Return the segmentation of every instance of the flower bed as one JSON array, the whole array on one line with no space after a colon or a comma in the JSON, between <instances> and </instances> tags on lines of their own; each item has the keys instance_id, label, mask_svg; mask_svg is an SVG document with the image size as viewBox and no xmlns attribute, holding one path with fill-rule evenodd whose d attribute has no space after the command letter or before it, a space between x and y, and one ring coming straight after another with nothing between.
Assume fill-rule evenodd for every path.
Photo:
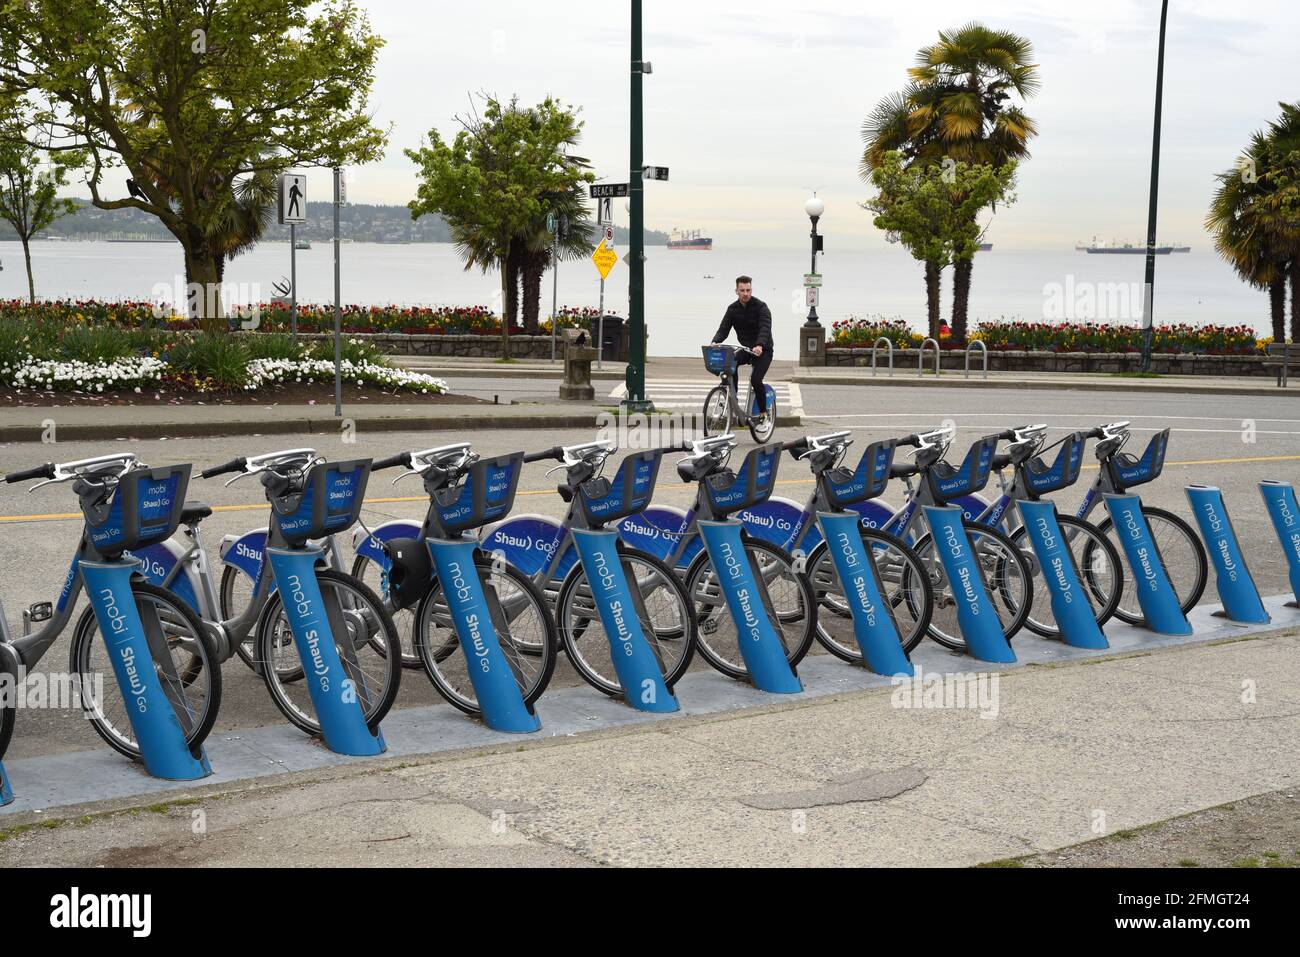
<instances>
[{"instance_id":1,"label":"flower bed","mask_svg":"<svg viewBox=\"0 0 1300 957\"><path fill-rule=\"evenodd\" d=\"M89 362L40 359L30 356L15 363L0 365L0 380L14 388L53 391L80 391L102 393L106 390L138 388L162 382L167 372L167 364L156 357L127 357Z\"/></svg>"},{"instance_id":2,"label":"flower bed","mask_svg":"<svg viewBox=\"0 0 1300 957\"><path fill-rule=\"evenodd\" d=\"M253 390L273 383L334 381L335 372L333 360L315 359L255 359L248 364L246 389ZM419 373L379 365L369 362L355 362L345 359L340 366L343 379L361 385L368 384L390 389L402 389L423 394L444 394L448 388L445 380Z\"/></svg>"},{"instance_id":3,"label":"flower bed","mask_svg":"<svg viewBox=\"0 0 1300 957\"><path fill-rule=\"evenodd\" d=\"M970 338L983 342L991 351L1020 351L1070 353L1116 353L1141 352L1144 334L1137 326L1091 323L1035 323L1006 319L980 322ZM1257 355L1263 352L1272 339L1259 339L1249 326L1232 326L1175 324L1154 327L1153 352L1204 355ZM832 323L831 346L869 348L882 336L889 339L896 348L916 348L924 338L901 319L880 317L851 318ZM945 336L940 343L944 348L959 348Z\"/></svg>"},{"instance_id":4,"label":"flower bed","mask_svg":"<svg viewBox=\"0 0 1300 957\"><path fill-rule=\"evenodd\" d=\"M1135 326L1092 323L1032 323L1020 321L980 322L972 338L983 342L991 350L1005 350L1078 353L1114 353L1141 352L1143 345L1143 331ZM1196 326L1178 324L1154 327L1153 352L1216 355L1252 355L1261 353L1270 340L1260 340L1248 326Z\"/></svg>"}]
</instances>

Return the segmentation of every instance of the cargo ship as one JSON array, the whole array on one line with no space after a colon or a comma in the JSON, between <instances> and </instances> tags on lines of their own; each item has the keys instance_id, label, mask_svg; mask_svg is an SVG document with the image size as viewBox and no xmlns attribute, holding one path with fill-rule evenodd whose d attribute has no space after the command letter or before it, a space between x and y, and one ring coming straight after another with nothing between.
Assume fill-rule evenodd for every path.
<instances>
[{"instance_id":1,"label":"cargo ship","mask_svg":"<svg viewBox=\"0 0 1300 957\"><path fill-rule=\"evenodd\" d=\"M667 249L690 250L712 250L713 238L703 237L700 230L686 231L674 229L670 235L667 244Z\"/></svg>"},{"instance_id":2,"label":"cargo ship","mask_svg":"<svg viewBox=\"0 0 1300 957\"><path fill-rule=\"evenodd\" d=\"M1119 244L1114 242L1108 243L1099 243L1095 236L1090 244L1076 244L1075 251L1083 251L1089 254L1144 254L1148 251L1145 244L1137 245L1130 243ZM1155 255L1167 255L1173 253L1190 253L1190 246L1170 245L1157 245L1154 249Z\"/></svg>"}]
</instances>

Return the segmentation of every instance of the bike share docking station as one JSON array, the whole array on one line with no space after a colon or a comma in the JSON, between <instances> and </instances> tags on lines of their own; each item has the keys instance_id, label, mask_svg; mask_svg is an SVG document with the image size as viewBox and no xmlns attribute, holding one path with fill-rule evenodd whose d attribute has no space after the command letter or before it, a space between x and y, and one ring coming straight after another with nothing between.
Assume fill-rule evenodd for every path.
<instances>
[{"instance_id":1,"label":"bike share docking station","mask_svg":"<svg viewBox=\"0 0 1300 957\"><path fill-rule=\"evenodd\" d=\"M1214 486L1188 485L1185 491L1206 547L1209 560L1214 569L1217 591L1223 604L1223 610L1214 614L1234 622L1253 624L1265 624L1271 621L1246 562L1220 490Z\"/></svg>"},{"instance_id":2,"label":"bike share docking station","mask_svg":"<svg viewBox=\"0 0 1300 957\"><path fill-rule=\"evenodd\" d=\"M865 547L860 531L862 517L857 511L819 511L816 517L850 610L855 639L863 653L863 661L870 671L886 676L913 677L915 673L911 660L902 645L896 624L886 601L874 555ZM853 505L879 496L887 486L896 448L896 440L883 440L867 446L856 471L847 476L827 477L825 486L828 504L834 508L848 509Z\"/></svg>"},{"instance_id":3,"label":"bike share docking station","mask_svg":"<svg viewBox=\"0 0 1300 957\"><path fill-rule=\"evenodd\" d=\"M716 580L736 629L739 649L753 684L761 691L788 694L803 692L802 684L790 664L784 640L775 623L779 620L761 572L746 551L742 535L745 525L730 515L766 500L774 489L782 444L772 443L751 449L738 472L709 476L704 483L708 506L715 519L698 521L698 528L712 563ZM805 614L813 614L815 609L805 609Z\"/></svg>"},{"instance_id":4,"label":"bike share docking station","mask_svg":"<svg viewBox=\"0 0 1300 957\"><path fill-rule=\"evenodd\" d=\"M1274 480L1268 480L1260 482L1260 489L1288 563L1289 578L1294 600L1287 603L1289 607L1300 607L1300 513L1294 488L1291 483Z\"/></svg>"},{"instance_id":5,"label":"bike share docking station","mask_svg":"<svg viewBox=\"0 0 1300 957\"><path fill-rule=\"evenodd\" d=\"M435 493L434 502L446 538L425 539L466 662L468 674L486 724L494 730L515 733L532 733L543 727L532 706L526 703L520 691L520 674L513 656L520 653L509 639L510 654L503 649L499 636L510 638L509 616L498 595L486 580L493 559L482 551L478 539L469 531L507 514L512 507L525 453L517 452L473 463L463 485Z\"/></svg>"},{"instance_id":6,"label":"bike share docking station","mask_svg":"<svg viewBox=\"0 0 1300 957\"><path fill-rule=\"evenodd\" d=\"M335 753L352 756L375 756L387 750L381 730L366 723L363 705L371 691L355 661L347 615L335 590L321 591L315 570L323 560L323 549L305 544L311 539L320 540L357 522L369 477L370 460L345 462L323 462L314 466L304 480L303 491L273 506L273 522L288 547L267 546L266 553L305 674L304 678L326 746Z\"/></svg>"},{"instance_id":7,"label":"bike share docking station","mask_svg":"<svg viewBox=\"0 0 1300 957\"><path fill-rule=\"evenodd\" d=\"M578 489L579 499L592 528L570 530L610 647L611 658L627 703L638 710L659 713L677 712L680 706L664 679L663 664L644 632L653 627L640 588L631 588L628 579L629 568L619 553L620 538L616 528L606 525L643 510L653 497L663 453L661 449L631 454L623 460L612 482L595 478Z\"/></svg>"}]
</instances>

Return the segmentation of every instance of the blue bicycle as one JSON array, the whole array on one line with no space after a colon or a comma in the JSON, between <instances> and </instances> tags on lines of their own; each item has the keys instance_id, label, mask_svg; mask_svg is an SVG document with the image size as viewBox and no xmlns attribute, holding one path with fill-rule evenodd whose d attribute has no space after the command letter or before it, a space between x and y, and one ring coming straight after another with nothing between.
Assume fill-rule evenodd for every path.
<instances>
[{"instance_id":1,"label":"blue bicycle","mask_svg":"<svg viewBox=\"0 0 1300 957\"><path fill-rule=\"evenodd\" d=\"M90 568L133 565L132 550L143 551L170 537L181 521L190 465L153 469L128 452L59 464L49 464L5 475L8 484L41 478L31 491L53 484L70 483L86 520L80 540L57 601L37 603L24 612L24 634L12 639L4 611L0 606L0 669L16 676L20 669L33 669L72 621ZM136 565L130 586L152 661L127 661L127 670L137 676L148 669L184 733L185 741L195 756L215 723L220 704L222 686L218 655L202 623L182 595L144 580L142 565ZM99 635L95 610L88 607L71 640L69 670L76 678L81 704L94 730L113 750L138 761L143 754L131 719L146 699L142 679L134 679L130 696L114 678L117 649L110 649ZM14 724L14 707L0 707L0 757L5 752Z\"/></svg>"},{"instance_id":2,"label":"blue bicycle","mask_svg":"<svg viewBox=\"0 0 1300 957\"><path fill-rule=\"evenodd\" d=\"M616 450L613 441L602 440L525 455L524 462L556 460L566 477L556 490L570 507L562 522L543 516L516 516L488 528L481 546L527 574L546 595L553 610L563 647L575 669L589 684L614 698L624 694L610 655L610 641L596 606L586 571L578 559L573 530L602 530L647 507L653 495L665 448L637 451L624 458L612 480L603 477L604 462ZM626 580L636 585L629 591L640 623L669 691L689 667L696 645L696 621L687 593L671 569L656 556L619 541L618 551Z\"/></svg>"}]
</instances>

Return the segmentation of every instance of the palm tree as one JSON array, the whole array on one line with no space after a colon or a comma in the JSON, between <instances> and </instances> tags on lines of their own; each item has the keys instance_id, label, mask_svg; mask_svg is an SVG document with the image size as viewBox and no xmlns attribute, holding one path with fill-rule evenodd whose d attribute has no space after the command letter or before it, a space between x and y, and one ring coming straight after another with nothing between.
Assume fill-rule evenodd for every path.
<instances>
[{"instance_id":1,"label":"palm tree","mask_svg":"<svg viewBox=\"0 0 1300 957\"><path fill-rule=\"evenodd\" d=\"M1205 224L1221 257L1251 286L1268 290L1272 336L1278 343L1286 340L1286 293L1288 278L1291 282L1292 340L1300 342L1300 296L1296 281L1300 259L1300 105L1282 104L1283 116L1269 127L1269 132L1257 131L1236 166L1216 176L1220 184L1212 199Z\"/></svg>"},{"instance_id":2,"label":"palm tree","mask_svg":"<svg viewBox=\"0 0 1300 957\"><path fill-rule=\"evenodd\" d=\"M890 149L900 150L910 163L941 164L947 159L997 167L1029 155L1028 141L1037 134L1036 124L1012 99L1014 95L1024 100L1038 92L1040 82L1030 41L1016 34L972 22L953 31L940 31L938 43L918 50L917 65L909 69L910 85L903 93L883 100L863 125L864 151L860 170L866 175ZM973 260L971 255L959 255L955 262L952 335L955 342L965 342ZM938 305L930 302L931 324L937 327ZM931 286L929 274L933 264L927 264L927 286Z\"/></svg>"}]
</instances>

